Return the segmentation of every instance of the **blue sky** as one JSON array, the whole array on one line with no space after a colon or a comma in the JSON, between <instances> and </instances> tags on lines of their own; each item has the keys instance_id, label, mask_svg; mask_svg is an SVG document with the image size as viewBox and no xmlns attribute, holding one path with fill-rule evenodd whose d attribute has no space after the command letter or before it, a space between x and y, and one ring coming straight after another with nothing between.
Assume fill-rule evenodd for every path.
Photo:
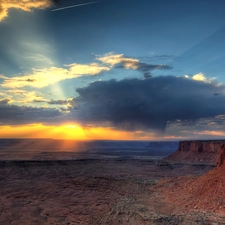
<instances>
[{"instance_id":1,"label":"blue sky","mask_svg":"<svg viewBox=\"0 0 225 225\"><path fill-rule=\"evenodd\" d=\"M15 110L15 114L0 113L0 124L14 126L30 124L57 125L65 123L74 123L84 127L88 126L97 127L109 127L116 130L141 131L145 135L156 134L160 137L191 138L194 131L199 138L223 138L224 93L225 47L225 2L221 0L213 1L209 0L185 1L170 0L104 0L95 2L71 0L58 1L42 0L31 1L3 0L0 4L0 90L0 103L4 112ZM112 93L118 92L118 95L112 95L102 87L108 86ZM104 96L104 101L94 98L90 98L90 92L92 96ZM183 87L177 93L173 88L178 88L177 83ZM172 110L171 105L182 113L179 114ZM65 8L85 3L91 3L71 8ZM197 102L202 107L195 111ZM100 109L108 113L103 115L98 111ZM161 111L169 110L166 114ZM49 120L50 115L55 115ZM189 87L188 91L183 89ZM122 95L127 97L123 99Z\"/></svg>"}]
</instances>

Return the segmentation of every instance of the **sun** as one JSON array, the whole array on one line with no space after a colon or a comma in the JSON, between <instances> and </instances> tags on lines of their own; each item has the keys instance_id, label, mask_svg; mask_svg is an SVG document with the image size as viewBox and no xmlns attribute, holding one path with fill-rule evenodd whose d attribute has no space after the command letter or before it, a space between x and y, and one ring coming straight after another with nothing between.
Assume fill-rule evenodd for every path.
<instances>
[{"instance_id":1,"label":"sun","mask_svg":"<svg viewBox=\"0 0 225 225\"><path fill-rule=\"evenodd\" d=\"M58 138L69 139L86 139L86 136L83 128L82 127L75 124L67 124L63 125L54 127L53 131L55 135L54 136Z\"/></svg>"},{"instance_id":2,"label":"sun","mask_svg":"<svg viewBox=\"0 0 225 225\"><path fill-rule=\"evenodd\" d=\"M65 128L72 129L78 128L77 127L77 125L66 125Z\"/></svg>"},{"instance_id":3,"label":"sun","mask_svg":"<svg viewBox=\"0 0 225 225\"><path fill-rule=\"evenodd\" d=\"M138 140L151 140L158 139L158 137L155 137L153 133L149 133L147 134L143 132L139 131L134 132L130 131L125 131L114 129L111 127L83 127L78 124L72 123L66 123L68 124L55 125L33 124L26 125L22 126L0 126L0 137L3 138L51 138L55 139L76 140Z\"/></svg>"}]
</instances>

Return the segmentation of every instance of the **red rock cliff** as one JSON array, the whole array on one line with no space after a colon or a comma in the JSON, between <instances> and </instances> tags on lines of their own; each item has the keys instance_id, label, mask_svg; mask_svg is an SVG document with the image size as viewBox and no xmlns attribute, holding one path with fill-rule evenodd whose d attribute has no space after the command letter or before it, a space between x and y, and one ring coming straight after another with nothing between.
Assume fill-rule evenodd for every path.
<instances>
[{"instance_id":1,"label":"red rock cliff","mask_svg":"<svg viewBox=\"0 0 225 225\"><path fill-rule=\"evenodd\" d=\"M202 176L196 178L190 177L184 177L177 182L173 183L169 188L165 186L164 192L164 196L171 202L176 205L180 207L185 206L185 210L192 209L190 210L197 209L204 211L220 213L220 215L225 215L225 173L224 175L225 167L225 146L224 141L222 145L218 150L217 157L216 155L217 161L217 166L213 169ZM214 146L216 146L221 142L216 141ZM209 151L210 149L205 150Z\"/></svg>"},{"instance_id":2,"label":"red rock cliff","mask_svg":"<svg viewBox=\"0 0 225 225\"><path fill-rule=\"evenodd\" d=\"M168 157L165 159L170 160L186 162L195 162L212 163L216 163L217 159L217 153L220 148L224 143L225 145L225 140L203 140L205 141L199 140L195 140L197 141L180 141L178 150Z\"/></svg>"},{"instance_id":3,"label":"red rock cliff","mask_svg":"<svg viewBox=\"0 0 225 225\"><path fill-rule=\"evenodd\" d=\"M217 167L219 167L225 164L225 144L223 144L219 149L217 155L217 159L216 163Z\"/></svg>"}]
</instances>

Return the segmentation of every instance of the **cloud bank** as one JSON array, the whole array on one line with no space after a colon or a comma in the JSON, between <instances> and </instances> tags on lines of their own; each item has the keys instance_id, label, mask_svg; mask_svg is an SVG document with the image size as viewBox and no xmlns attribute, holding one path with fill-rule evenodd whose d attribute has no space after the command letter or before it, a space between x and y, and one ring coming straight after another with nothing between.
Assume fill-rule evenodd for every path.
<instances>
[{"instance_id":1,"label":"cloud bank","mask_svg":"<svg viewBox=\"0 0 225 225\"><path fill-rule=\"evenodd\" d=\"M221 123L221 117L224 118L225 112L225 86L197 80L189 79L183 77L166 76L162 77L157 77L146 79L133 79L101 81L94 82L85 87L77 89L78 97L65 100L51 100L43 99L35 100L52 105L61 105L65 107L65 111L41 107L41 108L18 106L14 105L10 100L5 98L0 100L0 125L25 124L31 124L38 123L55 125L67 122L74 123L89 127L109 127L116 129L130 131L150 131L156 133L160 133L165 131L167 127L174 132L178 132L183 128L185 130L194 126L200 130L211 125L216 129Z\"/></svg>"},{"instance_id":2,"label":"cloud bank","mask_svg":"<svg viewBox=\"0 0 225 225\"><path fill-rule=\"evenodd\" d=\"M41 108L30 107L22 106L11 105L9 99L4 99L0 100L0 125L10 125L27 124L44 123L48 123L55 122L58 118L62 116L62 115L59 111L55 109Z\"/></svg>"},{"instance_id":3,"label":"cloud bank","mask_svg":"<svg viewBox=\"0 0 225 225\"><path fill-rule=\"evenodd\" d=\"M137 70L143 73L144 78L148 78L152 76L151 73L152 69L153 70L160 69L158 70L164 69L162 70L168 69L172 69L172 67L164 64L150 64L142 62L141 62L137 59L131 57L127 57L123 55L125 54L117 54L109 53L105 55L100 57L97 57L97 60L102 62L102 63L110 65L110 67L120 68Z\"/></svg>"},{"instance_id":4,"label":"cloud bank","mask_svg":"<svg viewBox=\"0 0 225 225\"><path fill-rule=\"evenodd\" d=\"M64 65L64 67L49 67L42 69L32 69L32 72L22 75L17 75L13 77L7 77L3 75L0 75L0 79L4 79L0 86L4 88L20 88L28 86L28 87L41 88L46 87L53 84L64 80L69 79L77 78L83 76L92 76L97 75L104 71L109 71L113 69L120 68L124 69L137 70L141 72L145 78L152 77L151 72L152 70L161 69L171 69L171 67L163 64L157 65L140 62L138 59L126 57L122 54L116 54L110 53L100 57L95 58L99 63L95 62L88 64L81 64L73 63L68 65Z\"/></svg>"},{"instance_id":5,"label":"cloud bank","mask_svg":"<svg viewBox=\"0 0 225 225\"><path fill-rule=\"evenodd\" d=\"M147 130L152 129L160 131L165 131L168 122L179 120L181 122L191 121L193 123L202 118L211 118L225 113L225 86L191 79L187 79L183 77L166 76L164 77L156 77L144 80L136 79L129 79L118 81L115 80L95 82L86 87L76 89L79 96L70 101L72 106L71 112L76 121L80 121L83 125L90 124L98 125L106 123L117 128L127 130Z\"/></svg>"},{"instance_id":6,"label":"cloud bank","mask_svg":"<svg viewBox=\"0 0 225 225\"><path fill-rule=\"evenodd\" d=\"M45 9L53 5L55 1L51 0L1 0L0 3L0 21L1 21L7 17L9 9L15 8L13 9L18 9L29 12L33 10L31 9Z\"/></svg>"},{"instance_id":7,"label":"cloud bank","mask_svg":"<svg viewBox=\"0 0 225 225\"><path fill-rule=\"evenodd\" d=\"M79 77L83 75L96 75L103 71L107 71L111 69L106 66L103 66L96 63L86 64L88 65L82 64L78 64L74 63L74 64L67 65L68 68L61 68L53 67L41 69L33 69L32 73L21 76L9 77L4 76L0 76L0 78L4 80L1 86L5 88L19 88L27 86L38 88L42 88L67 79L70 79Z\"/></svg>"}]
</instances>

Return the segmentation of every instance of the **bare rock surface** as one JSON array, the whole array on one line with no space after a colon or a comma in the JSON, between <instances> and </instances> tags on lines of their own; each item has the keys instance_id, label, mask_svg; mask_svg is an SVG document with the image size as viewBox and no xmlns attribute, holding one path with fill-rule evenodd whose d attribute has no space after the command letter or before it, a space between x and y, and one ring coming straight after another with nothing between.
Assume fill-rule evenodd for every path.
<instances>
[{"instance_id":1,"label":"bare rock surface","mask_svg":"<svg viewBox=\"0 0 225 225\"><path fill-rule=\"evenodd\" d=\"M85 160L57 161L0 161L0 225L35 225L40 224L47 225L54 224L71 225L79 224L84 225L88 224L92 225L103 224L113 225L122 224L141 225L148 224L207 224L210 218L204 217L201 212L192 213L179 211L181 207L165 199L165 196L162 190L172 187L177 181L178 177L185 175L186 177L199 176L209 171L213 167L194 164L158 164L153 160L117 160L113 159L107 160L100 159L94 160L83 159ZM211 221L217 221L218 215L211 214L216 217Z\"/></svg>"},{"instance_id":2,"label":"bare rock surface","mask_svg":"<svg viewBox=\"0 0 225 225\"><path fill-rule=\"evenodd\" d=\"M222 166L225 162L225 144L223 144L219 149L217 155L217 164L216 162L217 167L218 167Z\"/></svg>"},{"instance_id":3,"label":"bare rock surface","mask_svg":"<svg viewBox=\"0 0 225 225\"><path fill-rule=\"evenodd\" d=\"M197 162L208 163L212 163L216 164L217 154L218 150L224 143L225 145L225 140L197 140L195 141L180 141L179 144L178 150L170 155L170 156L165 159L170 160L184 162Z\"/></svg>"},{"instance_id":4,"label":"bare rock surface","mask_svg":"<svg viewBox=\"0 0 225 225\"><path fill-rule=\"evenodd\" d=\"M168 203L172 203L176 209L177 212L188 211L203 212L205 218L212 222L216 217L218 224L225 224L225 173L224 175L225 167L225 145L223 145L218 149L217 162L217 167L211 170L205 174L201 176L193 177L194 176L184 177L180 176L175 178L163 179L157 184L159 188L160 195L164 197Z\"/></svg>"}]
</instances>

